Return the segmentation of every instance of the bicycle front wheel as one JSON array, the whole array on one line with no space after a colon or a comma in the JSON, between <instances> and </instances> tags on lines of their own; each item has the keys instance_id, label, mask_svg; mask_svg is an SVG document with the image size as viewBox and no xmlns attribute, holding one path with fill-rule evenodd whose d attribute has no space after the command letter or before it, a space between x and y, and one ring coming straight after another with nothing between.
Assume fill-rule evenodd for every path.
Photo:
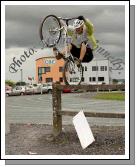
<instances>
[{"instance_id":1,"label":"bicycle front wheel","mask_svg":"<svg viewBox=\"0 0 137 167\"><path fill-rule=\"evenodd\" d=\"M74 61L69 61L71 60L66 61L65 65L64 66L63 76L65 84L68 85L80 85L81 82L83 77L83 68L81 63L80 66L81 67L77 67L76 63L74 62L78 59L76 58L74 58Z\"/></svg>"},{"instance_id":2,"label":"bicycle front wheel","mask_svg":"<svg viewBox=\"0 0 137 167\"><path fill-rule=\"evenodd\" d=\"M61 25L60 20L54 15L47 15L49 16L45 17L40 26L39 34L40 36L41 41L48 47L52 47L56 45L59 41L61 36L61 29L60 31Z\"/></svg>"}]
</instances>

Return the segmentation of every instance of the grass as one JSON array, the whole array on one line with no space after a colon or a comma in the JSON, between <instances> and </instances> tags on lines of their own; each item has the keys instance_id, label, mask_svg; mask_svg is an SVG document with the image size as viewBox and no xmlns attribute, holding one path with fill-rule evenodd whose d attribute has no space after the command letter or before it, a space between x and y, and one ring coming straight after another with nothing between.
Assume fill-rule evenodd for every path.
<instances>
[{"instance_id":1,"label":"grass","mask_svg":"<svg viewBox=\"0 0 137 167\"><path fill-rule=\"evenodd\" d=\"M92 98L96 99L109 100L113 100L124 101L125 99L125 94L120 92L104 92L106 93L102 92L104 93L99 93L95 96Z\"/></svg>"}]
</instances>

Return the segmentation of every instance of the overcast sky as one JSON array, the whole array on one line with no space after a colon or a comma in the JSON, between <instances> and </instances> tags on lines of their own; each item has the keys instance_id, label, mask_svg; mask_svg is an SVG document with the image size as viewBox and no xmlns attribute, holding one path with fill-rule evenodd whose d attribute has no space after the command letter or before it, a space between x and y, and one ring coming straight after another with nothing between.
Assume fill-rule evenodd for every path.
<instances>
[{"instance_id":1,"label":"overcast sky","mask_svg":"<svg viewBox=\"0 0 137 167\"><path fill-rule=\"evenodd\" d=\"M35 76L35 62L36 58L46 55L52 55L51 50L41 50L40 40L39 35L39 27L42 20L46 15L53 14L58 16L69 17L73 17L77 16L82 15L91 20L94 25L95 29L95 36L100 42L100 46L109 51L112 57L119 57L125 60L125 6L120 6L122 5L116 6L112 5L112 6L97 5L97 6L93 5L83 6L50 6L44 5L40 6L16 5L17 6L11 5L7 5L5 11L5 31L6 59L6 79L10 79L16 81L20 80L20 72L12 74L7 70L9 70L9 66L12 62L13 57L16 57L18 60L23 53L24 55L24 50L29 50L29 48L33 47L37 48L37 52L32 56L26 60L22 66L23 72L23 78L26 82L27 76Z\"/></svg>"}]
</instances>

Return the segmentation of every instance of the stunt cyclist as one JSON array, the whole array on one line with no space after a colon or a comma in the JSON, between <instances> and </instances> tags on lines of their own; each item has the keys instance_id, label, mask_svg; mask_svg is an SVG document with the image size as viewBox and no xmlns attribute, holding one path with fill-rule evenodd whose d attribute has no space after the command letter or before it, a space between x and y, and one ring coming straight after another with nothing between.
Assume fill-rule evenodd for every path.
<instances>
[{"instance_id":1,"label":"stunt cyclist","mask_svg":"<svg viewBox=\"0 0 137 167\"><path fill-rule=\"evenodd\" d=\"M53 51L57 60L63 58L66 52L66 50L72 54L73 56L78 58L78 60L76 63L79 68L81 62L88 62L92 61L93 57L93 50L97 48L97 43L93 33L94 33L94 29L93 25L89 20L84 18L84 16L79 16L78 18L74 20L73 25L69 25L67 28L68 35L72 38L71 43L68 44L67 48L64 48L60 53L55 46L54 48L53 46Z\"/></svg>"}]
</instances>

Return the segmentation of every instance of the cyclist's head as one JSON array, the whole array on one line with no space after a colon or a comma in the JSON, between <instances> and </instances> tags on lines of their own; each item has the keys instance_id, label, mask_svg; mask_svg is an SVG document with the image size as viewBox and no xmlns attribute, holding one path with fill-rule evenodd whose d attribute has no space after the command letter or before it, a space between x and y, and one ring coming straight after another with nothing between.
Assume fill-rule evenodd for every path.
<instances>
[{"instance_id":1,"label":"cyclist's head","mask_svg":"<svg viewBox=\"0 0 137 167\"><path fill-rule=\"evenodd\" d=\"M85 21L77 19L75 20L74 21L73 26L77 33L82 33L83 32L83 28L84 22Z\"/></svg>"}]
</instances>

